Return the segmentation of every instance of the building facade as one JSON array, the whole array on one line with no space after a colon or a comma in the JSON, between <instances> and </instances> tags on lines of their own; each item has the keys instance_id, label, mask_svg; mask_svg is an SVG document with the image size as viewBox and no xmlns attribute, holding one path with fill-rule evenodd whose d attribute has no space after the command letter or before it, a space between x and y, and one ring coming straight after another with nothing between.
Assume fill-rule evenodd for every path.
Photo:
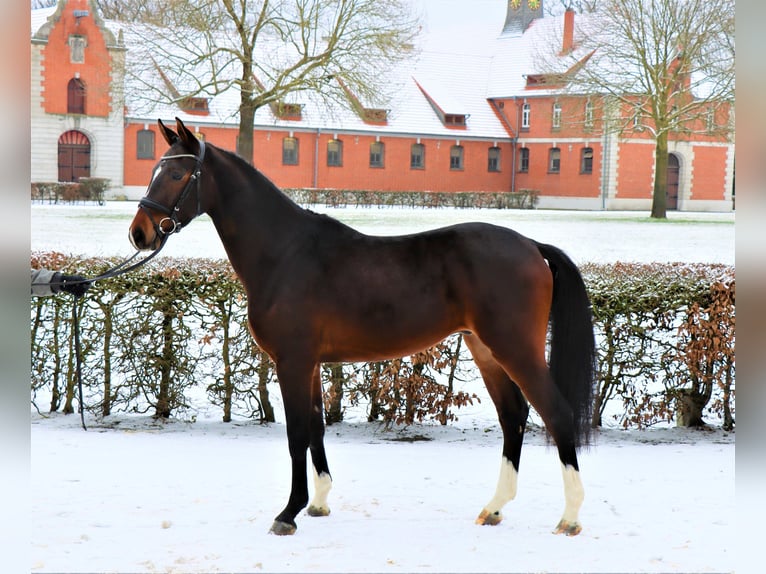
<instances>
[{"instance_id":1,"label":"building facade","mask_svg":"<svg viewBox=\"0 0 766 574\"><path fill-rule=\"evenodd\" d=\"M640 126L617 133L606 129L611 107L602 97L557 94L535 85L534 64L524 55L551 18L542 18L542 2L507 2L506 22L481 54L468 50L456 60L454 50L427 49L407 73L388 110L367 108L349 92L349 105L337 114L321 114L300 103L286 110L265 106L256 113L253 163L280 187L374 191L513 192L525 189L538 190L540 208L649 210L655 173L654 142ZM110 178L112 197L138 198L143 194L157 160L166 150L155 120L171 121L177 116L205 139L227 149L236 149L238 118L230 97L189 98L176 105L159 105L150 112L138 112L126 83L126 66L130 66L129 24L102 20L91 0L60 0L54 9L32 10L32 181L74 181L83 176ZM733 210L734 143L719 135L696 134L671 136L667 174L669 209L696 211L729 211ZM572 42L574 12L563 14L564 40Z\"/></svg>"}]
</instances>

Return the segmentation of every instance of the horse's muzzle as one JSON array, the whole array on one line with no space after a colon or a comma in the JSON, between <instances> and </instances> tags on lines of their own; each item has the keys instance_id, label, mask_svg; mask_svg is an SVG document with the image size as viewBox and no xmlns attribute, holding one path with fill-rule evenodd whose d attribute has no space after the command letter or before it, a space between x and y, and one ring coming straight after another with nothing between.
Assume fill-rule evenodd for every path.
<instances>
[{"instance_id":1,"label":"horse's muzzle","mask_svg":"<svg viewBox=\"0 0 766 574\"><path fill-rule=\"evenodd\" d=\"M152 250L156 249L161 242L161 239L155 231L150 218L140 210L135 217L129 229L129 239L134 248L141 251Z\"/></svg>"}]
</instances>

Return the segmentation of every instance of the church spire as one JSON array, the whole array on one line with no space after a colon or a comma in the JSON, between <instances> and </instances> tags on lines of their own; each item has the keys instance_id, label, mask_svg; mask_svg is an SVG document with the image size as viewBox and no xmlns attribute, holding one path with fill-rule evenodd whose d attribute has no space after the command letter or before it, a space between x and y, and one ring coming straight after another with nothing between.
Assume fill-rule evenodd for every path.
<instances>
[{"instance_id":1,"label":"church spire","mask_svg":"<svg viewBox=\"0 0 766 574\"><path fill-rule=\"evenodd\" d=\"M523 34L533 20L543 17L543 4L542 0L507 0L507 9L506 20L501 35L508 36L515 36Z\"/></svg>"}]
</instances>

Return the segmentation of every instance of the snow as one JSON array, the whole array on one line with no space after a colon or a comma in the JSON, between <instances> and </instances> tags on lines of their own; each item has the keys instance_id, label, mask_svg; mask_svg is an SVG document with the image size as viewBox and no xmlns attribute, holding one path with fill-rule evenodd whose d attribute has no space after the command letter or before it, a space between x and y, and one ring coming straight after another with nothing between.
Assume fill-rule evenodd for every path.
<instances>
[{"instance_id":1,"label":"snow","mask_svg":"<svg viewBox=\"0 0 766 574\"><path fill-rule=\"evenodd\" d=\"M442 208L436 209L328 207L314 206L313 211L326 213L366 233L381 235L405 234L466 221L481 221L507 226L538 241L555 245L563 249L578 263L627 261L640 262L678 261L734 264L735 213L669 212L667 221L651 221L646 212L598 211L510 210ZM127 256L133 252L126 233L137 208L137 202L113 201L104 206L32 204L31 247L33 251L55 251L93 256ZM193 222L176 237L171 238L161 256L226 259L226 255L210 219L205 214Z\"/></svg>"},{"instance_id":2,"label":"snow","mask_svg":"<svg viewBox=\"0 0 766 574\"><path fill-rule=\"evenodd\" d=\"M574 538L551 535L564 507L561 467L554 449L546 446L543 433L534 429L528 434L522 456L518 496L504 508L505 520L499 526L476 526L473 521L493 493L500 468L501 433L496 425L421 426L387 431L377 425L345 423L328 427L326 441L334 483L329 499L332 514L324 519L298 515L298 532L290 538L267 534L273 519L286 502L289 488L289 459L283 425L159 422L146 418L112 418L83 432L75 416L32 416L32 572L40 572L500 572L709 572L732 571L734 562L734 437L723 432L667 429L638 432L605 431L597 438L597 445L579 456L586 496L582 511L583 533ZM410 436L431 438L407 443L397 439Z\"/></svg>"},{"instance_id":3,"label":"snow","mask_svg":"<svg viewBox=\"0 0 766 574\"><path fill-rule=\"evenodd\" d=\"M497 526L477 526L473 521L495 492L501 468L502 435L489 399L457 412L460 420L448 426L424 425L389 429L365 422L360 412L327 429L326 448L334 483L329 495L330 517L298 516L298 532L290 538L267 534L273 519L286 503L290 484L290 462L283 422L263 426L246 420L223 424L215 407L198 407L195 422L176 420L162 422L146 416L117 415L101 419L88 416L89 431L80 429L78 416L31 414L31 572L40 572L444 572L717 572L734 570L734 435L725 431L659 428L642 431L602 430L592 447L579 454L586 499L580 513L584 532L573 539L551 534L564 508L563 480L558 456L536 424L529 429L522 454L517 497L504 507L505 520ZM319 208L370 234L406 233L467 220L483 220L512 227L536 239L562 247L578 261L702 261L734 264L734 214L673 213L669 222L651 222L644 213L465 210ZM110 202L105 207L32 205L31 250L53 250L86 256L129 255L127 228L136 203ZM225 257L209 219L202 217L170 241L162 256ZM275 409L282 409L277 387L271 393Z\"/></svg>"}]
</instances>

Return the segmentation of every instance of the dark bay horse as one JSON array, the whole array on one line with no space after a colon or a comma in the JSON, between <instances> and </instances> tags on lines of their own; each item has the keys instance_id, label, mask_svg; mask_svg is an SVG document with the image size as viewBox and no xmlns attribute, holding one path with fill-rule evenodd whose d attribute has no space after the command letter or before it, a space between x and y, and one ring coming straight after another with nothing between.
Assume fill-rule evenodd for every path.
<instances>
[{"instance_id":1,"label":"dark bay horse","mask_svg":"<svg viewBox=\"0 0 766 574\"><path fill-rule=\"evenodd\" d=\"M175 132L159 121L160 129L170 148L160 161L130 228L130 240L138 250L154 249L202 212L210 216L247 294L249 327L256 342L274 361L284 404L292 472L291 492L286 507L276 517L271 532L290 535L296 531L295 517L308 504L307 451L311 453L314 469L315 493L307 512L312 516L327 516L330 511L327 501L331 478L325 453L320 364L325 362L382 360L416 353L455 332L462 332L497 410L504 437L500 475L495 494L478 515L477 524L499 524L502 507L515 496L522 443L530 402L540 415L557 448L563 471L565 510L555 532L573 536L581 531L578 515L584 496L575 449L587 443L595 370L595 348L590 305L581 275L572 261L558 248L536 242L506 228L480 223L462 224L405 236L379 237L365 235L331 218L304 209L292 202L265 176L237 155L201 141L178 118ZM549 365L545 358L549 320L551 324Z\"/></svg>"}]
</instances>

